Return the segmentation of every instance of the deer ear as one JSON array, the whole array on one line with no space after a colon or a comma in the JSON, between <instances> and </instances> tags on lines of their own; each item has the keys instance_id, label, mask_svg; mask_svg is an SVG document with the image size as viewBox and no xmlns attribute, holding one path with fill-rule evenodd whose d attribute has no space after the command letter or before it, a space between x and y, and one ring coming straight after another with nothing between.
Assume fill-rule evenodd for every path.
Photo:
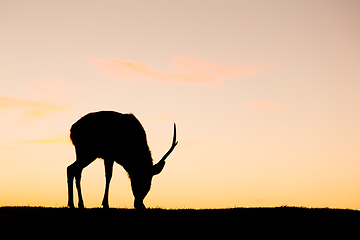
<instances>
[{"instance_id":1,"label":"deer ear","mask_svg":"<svg viewBox=\"0 0 360 240\"><path fill-rule=\"evenodd\" d=\"M152 167L152 174L155 175L159 174L163 169L165 164L165 161L163 160L161 161L160 161Z\"/></svg>"}]
</instances>

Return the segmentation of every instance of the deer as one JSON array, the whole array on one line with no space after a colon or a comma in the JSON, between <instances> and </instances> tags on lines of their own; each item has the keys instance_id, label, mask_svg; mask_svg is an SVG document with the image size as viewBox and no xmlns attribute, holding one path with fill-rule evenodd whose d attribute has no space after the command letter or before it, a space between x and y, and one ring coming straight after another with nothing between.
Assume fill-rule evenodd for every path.
<instances>
[{"instance_id":1,"label":"deer","mask_svg":"<svg viewBox=\"0 0 360 240\"><path fill-rule=\"evenodd\" d=\"M158 175L163 169L165 165L165 160L171 153L179 142L176 139L176 125L174 122L174 131L172 144L170 148L157 164L153 164L151 152L148 145L145 131L138 119L132 113L126 114L113 111L100 111L98 112L92 112L82 117L71 126L70 133L70 139L75 148L76 160L72 164L67 167L68 203L68 208L74 208L73 193L73 187L74 177L78 196L78 208L84 208L84 203L81 190L81 180L82 170L96 159L100 158L104 160L105 174L105 191L102 203L103 208L109 208L109 203L108 199L109 193L109 187L112 176L114 161L124 168L128 175L131 183L131 187L134 198L134 209L146 209L143 201L150 189L153 176Z\"/></svg>"}]
</instances>

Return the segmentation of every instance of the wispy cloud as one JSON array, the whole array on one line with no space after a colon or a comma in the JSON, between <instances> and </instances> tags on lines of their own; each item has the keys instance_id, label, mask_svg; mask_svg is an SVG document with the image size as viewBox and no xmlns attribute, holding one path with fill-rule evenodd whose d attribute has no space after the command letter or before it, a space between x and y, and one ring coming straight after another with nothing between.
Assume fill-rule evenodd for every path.
<instances>
[{"instance_id":1,"label":"wispy cloud","mask_svg":"<svg viewBox=\"0 0 360 240\"><path fill-rule=\"evenodd\" d=\"M61 105L63 106L53 104L40 102L29 100L20 99L11 97L4 96L0 96L0 110L5 109L14 109L21 110L26 118L39 118L52 113L59 111L65 110L70 108L70 105Z\"/></svg>"},{"instance_id":2,"label":"wispy cloud","mask_svg":"<svg viewBox=\"0 0 360 240\"><path fill-rule=\"evenodd\" d=\"M23 140L17 140L9 142L4 145L0 145L0 151L6 151L15 150L21 147L21 146L32 145L40 145L59 144L71 144L71 140L70 139L69 134L58 134L48 138L42 138Z\"/></svg>"},{"instance_id":3,"label":"wispy cloud","mask_svg":"<svg viewBox=\"0 0 360 240\"><path fill-rule=\"evenodd\" d=\"M13 150L17 148L13 146L0 145L0 150Z\"/></svg>"},{"instance_id":4,"label":"wispy cloud","mask_svg":"<svg viewBox=\"0 0 360 240\"><path fill-rule=\"evenodd\" d=\"M36 139L30 140L26 140L18 141L18 143L23 144L56 144L67 143L71 143L69 136L70 135L64 134L56 136L55 136L51 138Z\"/></svg>"},{"instance_id":5,"label":"wispy cloud","mask_svg":"<svg viewBox=\"0 0 360 240\"><path fill-rule=\"evenodd\" d=\"M250 67L239 65L229 66L225 66L207 61L193 56L185 56L177 58L171 63L169 65L171 69L167 72L154 69L147 64L133 61L126 61L114 58L106 59L95 58L91 59L92 64L100 71L100 73L108 77L123 80L135 80L144 79L158 83L178 84L197 85L220 86L224 85L223 81L230 78L241 78L249 76L255 76L260 71L274 68L274 66Z\"/></svg>"},{"instance_id":6,"label":"wispy cloud","mask_svg":"<svg viewBox=\"0 0 360 240\"><path fill-rule=\"evenodd\" d=\"M253 102L244 103L242 106L246 108L250 108L267 109L273 109L284 108L284 105L283 105L279 103L270 102L260 101L251 101Z\"/></svg>"}]
</instances>

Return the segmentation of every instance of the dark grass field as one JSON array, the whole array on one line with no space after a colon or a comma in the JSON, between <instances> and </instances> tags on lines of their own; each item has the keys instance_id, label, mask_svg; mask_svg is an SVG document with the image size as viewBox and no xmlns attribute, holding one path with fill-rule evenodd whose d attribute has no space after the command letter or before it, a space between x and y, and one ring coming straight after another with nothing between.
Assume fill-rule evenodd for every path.
<instances>
[{"instance_id":1,"label":"dark grass field","mask_svg":"<svg viewBox=\"0 0 360 240\"><path fill-rule=\"evenodd\" d=\"M106 210L100 208L86 209L51 208L33 207L0 207L0 239L29 239L33 237L37 239L59 239L63 238L76 239L93 239L97 238L102 239L360 239L360 211L337 209L315 209L291 207L261 208L208 209L202 210L185 209L175 210L150 209L143 211L131 209L110 209Z\"/></svg>"}]
</instances>

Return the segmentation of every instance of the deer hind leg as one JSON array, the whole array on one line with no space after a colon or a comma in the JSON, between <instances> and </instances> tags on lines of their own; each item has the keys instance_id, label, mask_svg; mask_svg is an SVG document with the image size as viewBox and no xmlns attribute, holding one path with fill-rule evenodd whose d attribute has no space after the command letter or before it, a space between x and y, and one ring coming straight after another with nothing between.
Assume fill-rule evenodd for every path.
<instances>
[{"instance_id":1,"label":"deer hind leg","mask_svg":"<svg viewBox=\"0 0 360 240\"><path fill-rule=\"evenodd\" d=\"M84 205L81 190L81 174L83 169L93 161L96 159L94 158L88 158L90 157L84 158L79 158L79 156L77 156L77 160L72 164L67 167L68 188L68 205L70 208L74 208L73 195L73 182L75 177L75 182L77 190L79 202L78 203L78 207L80 208L84 208Z\"/></svg>"},{"instance_id":2,"label":"deer hind leg","mask_svg":"<svg viewBox=\"0 0 360 240\"><path fill-rule=\"evenodd\" d=\"M111 181L113 171L113 167L114 161L108 160L104 160L105 170L105 175L106 179L105 190L104 197L102 202L103 208L109 208L108 197L110 181Z\"/></svg>"},{"instance_id":3,"label":"deer hind leg","mask_svg":"<svg viewBox=\"0 0 360 240\"><path fill-rule=\"evenodd\" d=\"M73 172L75 161L74 163L68 166L67 169L67 176L68 194L68 207L73 208L74 208L73 195L73 188L74 174L74 170Z\"/></svg>"}]
</instances>

